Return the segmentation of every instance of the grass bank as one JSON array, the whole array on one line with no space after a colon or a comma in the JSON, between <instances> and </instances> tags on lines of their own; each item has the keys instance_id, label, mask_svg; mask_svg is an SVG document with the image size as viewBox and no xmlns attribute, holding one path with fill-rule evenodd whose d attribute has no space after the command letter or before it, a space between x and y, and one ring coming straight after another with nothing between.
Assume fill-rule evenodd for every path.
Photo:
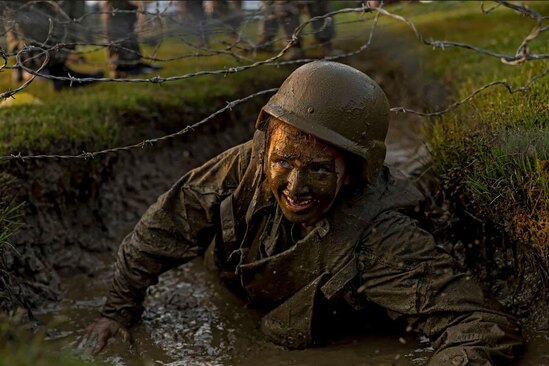
<instances>
[{"instance_id":1,"label":"grass bank","mask_svg":"<svg viewBox=\"0 0 549 366\"><path fill-rule=\"evenodd\" d=\"M21 211L23 204L10 199L11 193L10 191L14 183L14 179L10 175L0 173L0 312L10 312L17 306L21 305L25 300L12 291L15 279L9 268L8 264L10 256L17 253L10 240L10 239L17 231L21 225Z\"/></svg>"},{"instance_id":2,"label":"grass bank","mask_svg":"<svg viewBox=\"0 0 549 366\"><path fill-rule=\"evenodd\" d=\"M517 243L534 245L547 257L549 253L549 93L548 83L549 75L532 84L527 91L510 94L502 85L491 88L443 117L433 119L434 127L425 134L432 148L435 172L442 178L442 187L452 200L456 201L480 222L491 221L504 230ZM407 7L399 13L409 17L427 39L461 42L513 56L519 44L535 25L535 21L502 6L487 14L481 13L480 2L448 2ZM526 85L531 78L546 71L549 66L548 60L532 61L513 66L502 63L499 59L461 48L435 49L421 45L404 25L390 22L391 31L408 35L409 41L417 43L425 69L448 86L453 99L461 100L483 85L496 81L506 81L514 90ZM529 44L532 53L549 54L547 36L542 33ZM542 2L524 2L543 15L549 13L549 4Z\"/></svg>"},{"instance_id":3,"label":"grass bank","mask_svg":"<svg viewBox=\"0 0 549 366\"><path fill-rule=\"evenodd\" d=\"M138 125L144 121L156 121L162 126L162 119L168 120L172 131L198 121L196 116L206 116L225 105L229 101L241 98L253 92L277 86L288 72L282 69L270 67L236 74L201 76L189 79L159 84L145 83L101 83L79 88L70 88L54 94L48 80L36 80L27 89L2 103L4 107L0 109L0 155L21 153L25 155L43 153L53 154L92 151L123 144L139 142L136 138L149 138L127 129L128 125ZM178 61L163 63L158 75L162 77L186 74L203 70L220 70L238 65L230 56L211 56L200 59L189 58ZM81 71L103 69L107 74L104 52L86 53L86 63L70 66ZM174 42L166 41L156 51L158 56L165 58L175 57L193 51L182 47L174 47ZM0 90L5 91L15 87L8 71L0 74ZM150 75L136 77L152 77Z\"/></svg>"}]
</instances>

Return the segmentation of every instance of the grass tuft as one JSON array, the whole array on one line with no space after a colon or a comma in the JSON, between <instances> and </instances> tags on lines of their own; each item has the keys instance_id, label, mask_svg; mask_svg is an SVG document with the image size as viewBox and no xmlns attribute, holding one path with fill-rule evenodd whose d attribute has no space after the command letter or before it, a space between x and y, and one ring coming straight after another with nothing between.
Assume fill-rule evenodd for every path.
<instances>
[{"instance_id":1,"label":"grass tuft","mask_svg":"<svg viewBox=\"0 0 549 366\"><path fill-rule=\"evenodd\" d=\"M17 255L17 252L10 242L10 238L18 231L21 226L22 218L22 213L23 203L16 203L13 199L9 199L9 189L14 183L14 179L10 176L6 174L0 173L0 311L8 312L14 310L23 303L19 296L12 292L12 274L8 269L8 265L7 261L8 255Z\"/></svg>"}]
</instances>

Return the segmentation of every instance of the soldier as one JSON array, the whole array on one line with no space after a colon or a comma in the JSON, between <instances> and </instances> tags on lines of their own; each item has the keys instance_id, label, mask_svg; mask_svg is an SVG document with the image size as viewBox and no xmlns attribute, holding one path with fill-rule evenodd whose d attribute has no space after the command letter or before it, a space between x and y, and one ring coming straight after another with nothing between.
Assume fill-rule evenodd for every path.
<instances>
[{"instance_id":1,"label":"soldier","mask_svg":"<svg viewBox=\"0 0 549 366\"><path fill-rule=\"evenodd\" d=\"M225 32L227 32L233 39L237 40L239 37L240 28L242 21L242 0L215 0L211 2L211 17L216 20L223 26Z\"/></svg>"},{"instance_id":2,"label":"soldier","mask_svg":"<svg viewBox=\"0 0 549 366\"><path fill-rule=\"evenodd\" d=\"M80 19L86 12L86 4L84 0L58 0L57 2L60 6L60 8L64 16L68 20ZM75 42L83 42L84 40L91 41L90 35L85 26L82 22L81 22L71 24L71 30L69 33L69 37ZM83 56L71 51L68 56L68 60L74 62L83 62L84 60ZM67 46L68 49L72 51L76 50L76 44L72 44Z\"/></svg>"},{"instance_id":3,"label":"soldier","mask_svg":"<svg viewBox=\"0 0 549 366\"><path fill-rule=\"evenodd\" d=\"M433 237L401 210L415 207L421 196L410 182L394 178L383 163L389 111L386 95L372 79L350 66L328 61L316 61L300 67L290 75L261 111L256 123L257 129L252 140L228 150L185 175L150 207L120 247L111 289L100 319L88 327L88 334L97 339L95 351L100 351L115 333L127 334L126 328L136 323L141 316L146 288L156 283L159 274L203 254L209 267L216 269L224 281L253 305L267 310L261 322L261 329L273 342L292 348L308 347L321 341L327 325L337 323L334 318L342 314L362 314L368 321L369 309L382 307L394 318L406 318L412 328L430 337L435 349L429 365L507 364L522 342L517 321L499 310L498 304L485 297L478 284L460 270L450 256L436 247Z\"/></svg>"},{"instance_id":4,"label":"soldier","mask_svg":"<svg viewBox=\"0 0 549 366\"><path fill-rule=\"evenodd\" d=\"M197 43L199 47L208 48L208 32L206 19L206 15L204 7L204 0L190 0L188 1L176 1L174 4L179 23L182 27L186 35L196 36L198 39Z\"/></svg>"},{"instance_id":5,"label":"soldier","mask_svg":"<svg viewBox=\"0 0 549 366\"><path fill-rule=\"evenodd\" d=\"M277 0L263 0L262 3L264 16L260 24L260 29L261 39L257 50L271 50L278 31L279 25L283 28L288 42L292 39L293 33L300 23L299 16L302 9L306 10L308 14L311 18L328 13L328 2L325 0L311 0L299 1ZM313 29L316 42L323 46L324 56L330 56L340 54L340 51L333 49L331 40L335 34L335 28L331 19L327 21L317 20L311 23ZM302 42L299 37L294 46L290 48L285 56L286 59L298 59L304 57L304 53L302 49Z\"/></svg>"},{"instance_id":6,"label":"soldier","mask_svg":"<svg viewBox=\"0 0 549 366\"><path fill-rule=\"evenodd\" d=\"M49 60L40 73L46 75L61 77L92 78L98 78L103 76L102 71L88 74L74 71L66 66L68 54L73 52L76 40L76 26L62 9L60 3L48 1L6 1L0 3L0 14L5 18L3 22L8 45L8 52L14 55L18 53L23 66L17 69L15 81L21 81L28 70L27 77L34 71L38 70L45 61L44 54L47 53ZM67 80L52 79L54 89L58 90L71 86L75 87L88 84L91 82L71 82ZM25 46L38 46L34 51L25 51Z\"/></svg>"},{"instance_id":7,"label":"soldier","mask_svg":"<svg viewBox=\"0 0 549 366\"><path fill-rule=\"evenodd\" d=\"M159 66L143 63L141 60L142 57L137 34L135 28L137 20L137 12L139 8L145 2L136 2L125 0L109 0L101 3L103 12L102 17L104 30L110 45L107 49L107 56L110 69L110 76L113 78L124 78L130 75L149 73L160 69Z\"/></svg>"}]
</instances>

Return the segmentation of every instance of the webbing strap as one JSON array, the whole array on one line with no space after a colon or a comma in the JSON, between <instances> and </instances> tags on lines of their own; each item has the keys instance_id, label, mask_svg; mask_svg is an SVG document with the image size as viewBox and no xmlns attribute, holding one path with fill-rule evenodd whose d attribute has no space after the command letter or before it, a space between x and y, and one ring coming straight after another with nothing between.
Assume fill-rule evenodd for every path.
<instances>
[{"instance_id":1,"label":"webbing strap","mask_svg":"<svg viewBox=\"0 0 549 366\"><path fill-rule=\"evenodd\" d=\"M233 209L233 204L232 195L230 195L220 203L220 217L222 233L223 241L226 243L232 243L236 241L236 226L234 214Z\"/></svg>"},{"instance_id":2,"label":"webbing strap","mask_svg":"<svg viewBox=\"0 0 549 366\"><path fill-rule=\"evenodd\" d=\"M329 300L354 278L355 278L358 273L356 259L353 255L353 258L326 282L321 288L321 290L327 300Z\"/></svg>"}]
</instances>

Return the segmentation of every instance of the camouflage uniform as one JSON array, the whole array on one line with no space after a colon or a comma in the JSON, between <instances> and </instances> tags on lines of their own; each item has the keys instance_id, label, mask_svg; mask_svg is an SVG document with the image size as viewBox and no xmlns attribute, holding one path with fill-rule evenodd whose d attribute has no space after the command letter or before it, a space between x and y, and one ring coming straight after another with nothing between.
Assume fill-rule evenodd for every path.
<instances>
[{"instance_id":1,"label":"camouflage uniform","mask_svg":"<svg viewBox=\"0 0 549 366\"><path fill-rule=\"evenodd\" d=\"M86 10L86 4L84 0L60 0L56 2L58 2L65 18L70 19L77 19L81 17L85 14ZM86 31L86 27L81 24L72 24L71 27L70 37L76 42L82 41L90 35ZM72 46L73 50L76 46Z\"/></svg>"},{"instance_id":2,"label":"camouflage uniform","mask_svg":"<svg viewBox=\"0 0 549 366\"><path fill-rule=\"evenodd\" d=\"M58 5L54 3L46 1L31 2L29 1L5 1L0 4L0 12L4 20L4 28L6 32L7 50L11 53L15 53L21 50L26 45L44 45L46 47L52 47L61 42L67 43L74 42L71 34L73 26L68 24L69 19L63 16ZM68 54L65 48L58 49L49 52L49 61L47 67L49 68L64 64ZM26 67L33 69L38 69L44 60L43 56L35 57L37 52L29 52L22 55L21 59ZM50 19L54 20L50 34Z\"/></svg>"},{"instance_id":3,"label":"camouflage uniform","mask_svg":"<svg viewBox=\"0 0 549 366\"><path fill-rule=\"evenodd\" d=\"M282 25L288 41L292 38L293 31L300 25L299 17L301 9L305 8L311 18L328 13L328 2L324 0L300 1L276 0L263 0L262 3L264 11L264 15L260 27L261 40L259 45L271 45L277 34L279 25ZM311 23L314 31L314 37L319 44L324 44L329 43L335 34L335 29L333 22L315 21ZM301 39L298 39L296 46L301 47Z\"/></svg>"},{"instance_id":4,"label":"camouflage uniform","mask_svg":"<svg viewBox=\"0 0 549 366\"><path fill-rule=\"evenodd\" d=\"M139 8L132 1L122 0L110 0L101 2L102 10L106 12L102 16L103 27L108 40L111 44L107 50L107 56L109 65L116 78L116 72L123 72L139 64L141 58L141 54L135 27L137 20L136 12ZM125 13L111 13L114 9L131 12Z\"/></svg>"},{"instance_id":5,"label":"camouflage uniform","mask_svg":"<svg viewBox=\"0 0 549 366\"><path fill-rule=\"evenodd\" d=\"M18 82L24 79L23 68L38 70L45 61L43 49L47 50L49 60L41 71L42 74L58 77L66 77L70 75L76 78L96 78L104 76L102 72L84 73L69 69L66 65L69 54L75 49L77 42L83 41L84 33L81 25L71 20L83 15L85 7L85 1L76 1L9 1L0 3L0 13L3 14L9 53L17 53L24 67L16 69L14 80ZM73 83L67 80L52 79L54 90L58 90L68 87L77 87L90 84L94 81L77 82ZM34 50L18 53L27 45L38 47Z\"/></svg>"},{"instance_id":6,"label":"camouflage uniform","mask_svg":"<svg viewBox=\"0 0 549 366\"><path fill-rule=\"evenodd\" d=\"M242 20L242 1L238 0L217 0L212 2L212 18L220 20L223 25L228 31L231 36L236 38L239 34L240 27Z\"/></svg>"},{"instance_id":7,"label":"camouflage uniform","mask_svg":"<svg viewBox=\"0 0 549 366\"><path fill-rule=\"evenodd\" d=\"M199 46L208 47L208 31L206 21L206 17L204 8L204 4L202 0L191 0L189 1L178 1L174 2L175 8L179 19L179 23L183 26L185 33L193 36L197 36L199 40Z\"/></svg>"},{"instance_id":8,"label":"camouflage uniform","mask_svg":"<svg viewBox=\"0 0 549 366\"><path fill-rule=\"evenodd\" d=\"M159 274L205 253L207 264L218 269L223 279L253 305L269 310L262 320L261 329L275 342L293 348L301 348L316 343L329 321L329 315L343 304L347 312L362 311L373 304L384 307L392 318L406 317L413 327L430 337L436 350L429 365L480 365L509 362L515 348L521 344L520 331L514 319L497 310L498 306L484 296L476 282L458 269L452 258L435 247L432 236L418 227L415 221L401 213L402 209L415 205L420 196L410 183L394 179L385 167L375 183L356 191L343 191L337 206L304 238L295 242L292 238L292 224L284 218L265 181L262 168L265 146L265 132L257 131L252 141L228 150L185 175L148 210L120 247L112 287L102 314L127 326L134 324L141 316L146 287L156 283Z\"/></svg>"}]
</instances>

